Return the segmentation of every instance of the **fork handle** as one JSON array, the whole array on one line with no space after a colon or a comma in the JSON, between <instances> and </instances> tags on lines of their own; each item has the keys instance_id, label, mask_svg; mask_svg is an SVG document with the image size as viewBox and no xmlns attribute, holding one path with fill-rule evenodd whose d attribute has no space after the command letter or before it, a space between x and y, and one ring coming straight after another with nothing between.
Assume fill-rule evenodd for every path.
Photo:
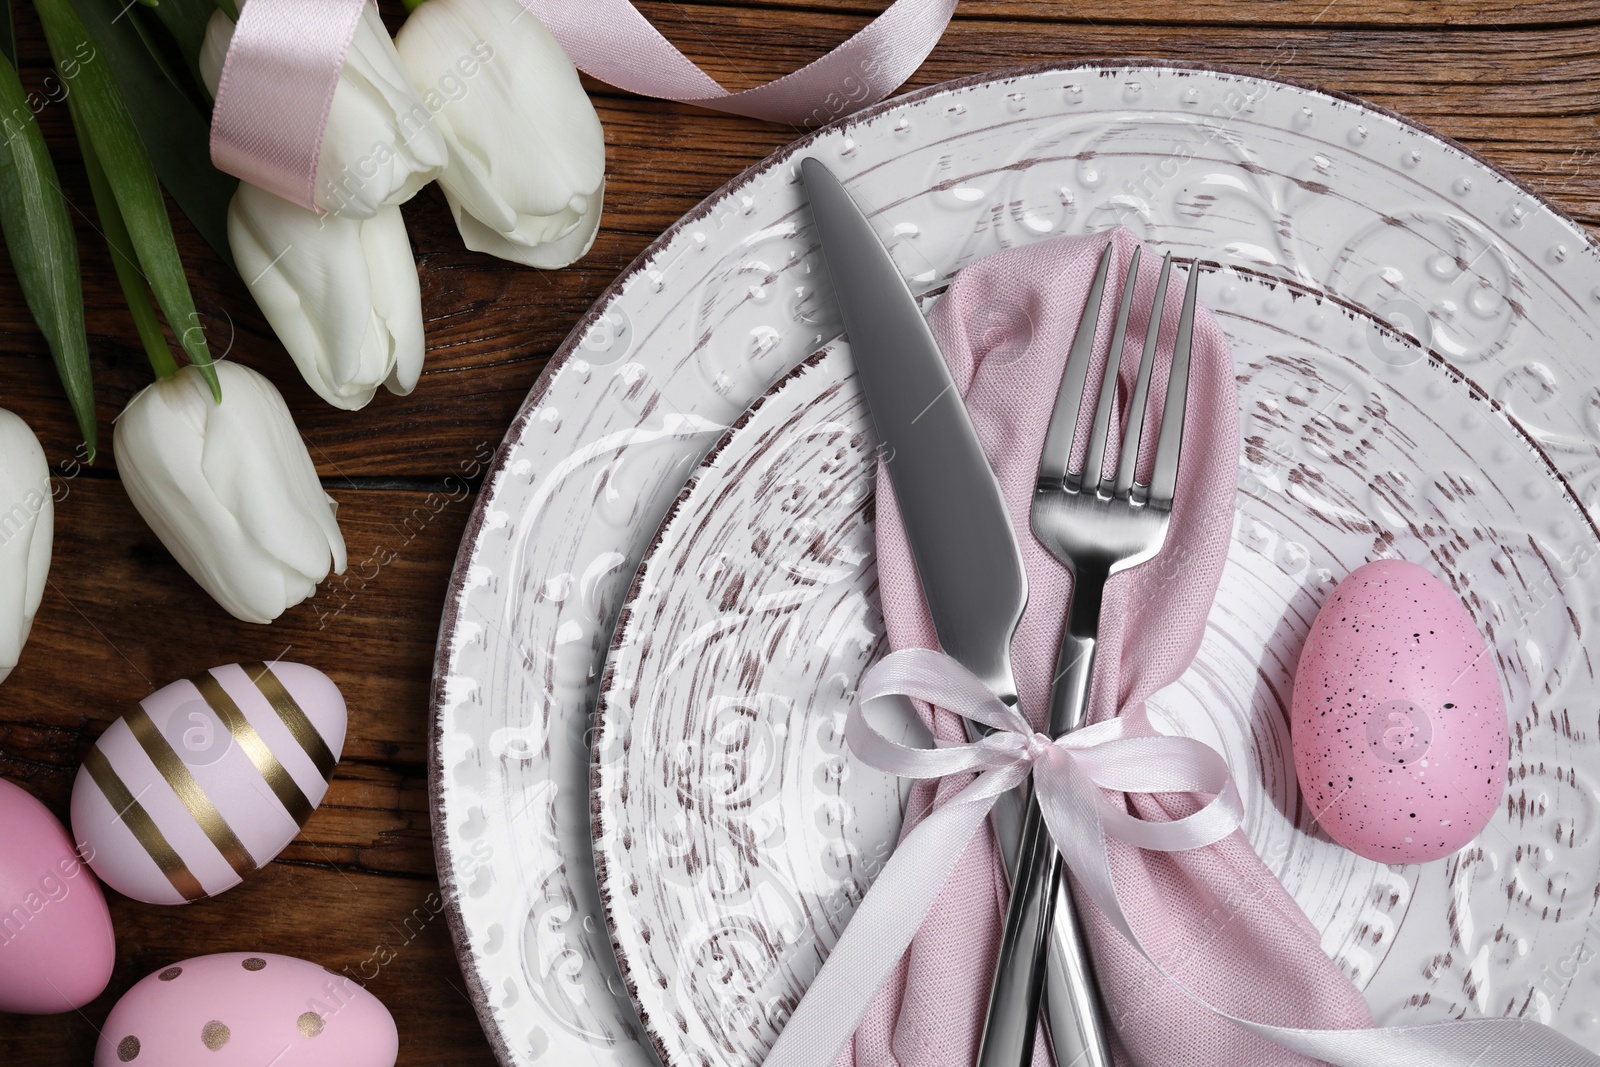
<instances>
[{"instance_id":1,"label":"fork handle","mask_svg":"<svg viewBox=\"0 0 1600 1067\"><path fill-rule=\"evenodd\" d=\"M1059 851L1047 832L1036 797L1031 794L1019 844L1005 924L995 970L977 1067L1028 1067L1032 1060L1037 1019L1046 983L1046 957L1054 923L1074 923L1069 939L1081 949L1070 993L1078 1012L1076 1043L1051 1034L1062 1067L1111 1067L1103 1008L1071 906L1056 914L1057 893L1065 896ZM1081 726L1086 715L1105 576L1078 572L1051 694L1048 728L1054 737Z\"/></svg>"}]
</instances>

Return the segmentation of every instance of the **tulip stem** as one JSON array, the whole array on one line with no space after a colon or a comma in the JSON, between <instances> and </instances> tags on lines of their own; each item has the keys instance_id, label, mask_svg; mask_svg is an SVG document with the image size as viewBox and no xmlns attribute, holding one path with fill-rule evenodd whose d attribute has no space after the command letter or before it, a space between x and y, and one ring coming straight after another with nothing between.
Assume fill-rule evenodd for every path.
<instances>
[{"instance_id":1,"label":"tulip stem","mask_svg":"<svg viewBox=\"0 0 1600 1067\"><path fill-rule=\"evenodd\" d=\"M413 12L418 9L425 0L403 0L406 9L408 13Z\"/></svg>"},{"instance_id":2,"label":"tulip stem","mask_svg":"<svg viewBox=\"0 0 1600 1067\"><path fill-rule=\"evenodd\" d=\"M170 378L177 373L178 368L151 302L149 286L139 269L126 224L96 152L89 138L80 138L80 146L102 230L111 254L113 265L139 336L158 379Z\"/></svg>"},{"instance_id":3,"label":"tulip stem","mask_svg":"<svg viewBox=\"0 0 1600 1067\"><path fill-rule=\"evenodd\" d=\"M215 0L215 6L236 23L239 18L239 13L234 0Z\"/></svg>"}]
</instances>

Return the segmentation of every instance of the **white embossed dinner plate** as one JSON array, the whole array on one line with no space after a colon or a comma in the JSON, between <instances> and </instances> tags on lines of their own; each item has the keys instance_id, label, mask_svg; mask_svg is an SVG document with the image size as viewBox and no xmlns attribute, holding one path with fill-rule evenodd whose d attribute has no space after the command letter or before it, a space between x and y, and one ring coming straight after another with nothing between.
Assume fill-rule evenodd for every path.
<instances>
[{"instance_id":1,"label":"white embossed dinner plate","mask_svg":"<svg viewBox=\"0 0 1600 1067\"><path fill-rule=\"evenodd\" d=\"M618 624L597 710L594 816L596 865L625 980L634 991L648 1032L668 1063L746 1062L735 1052L769 1043L775 1020L810 982L897 841L904 796L900 782L851 758L843 738L844 718L861 675L884 651L873 542L875 438L844 351L833 350L787 377L714 448L681 494L642 563Z\"/></svg>"},{"instance_id":2,"label":"white embossed dinner plate","mask_svg":"<svg viewBox=\"0 0 1600 1067\"><path fill-rule=\"evenodd\" d=\"M1557 730L1537 731L1546 686L1572 671L1581 690L1600 644L1579 622L1589 602L1582 579L1551 563L1572 556L1587 519L1546 459L1443 361L1341 303L1251 275L1220 270L1204 277L1200 293L1232 341L1246 437L1229 558L1200 651L1186 675L1151 701L1160 728L1205 739L1224 753L1246 799L1246 834L1323 934L1323 947L1366 992L1375 1016L1386 1023L1525 1011L1514 990L1531 977L1553 1002L1547 1019L1581 1040L1589 989L1548 973L1585 943L1586 923L1548 924L1545 895L1507 903L1507 885L1529 890L1554 877L1590 906L1596 883L1580 851L1531 858L1526 773L1538 767L1539 818L1561 844L1592 817L1588 794L1555 789L1549 767L1600 764L1600 747L1588 738L1568 754ZM855 825L885 789L877 772L850 757L839 737L855 686L879 637L870 500L874 441L845 346L784 380L711 455L676 504L644 559L618 626L599 701L593 804L599 880L622 973L662 1061L675 1067L757 1067L894 842ZM1296 789L1288 728L1293 663L1317 608L1339 578L1373 557L1412 559L1448 580L1489 635L1514 722L1522 725L1510 802L1476 841L1436 864L1392 868L1354 857L1319 831ZM1456 960L1462 924L1451 908L1492 916L1477 958Z\"/></svg>"},{"instance_id":3,"label":"white embossed dinner plate","mask_svg":"<svg viewBox=\"0 0 1600 1067\"><path fill-rule=\"evenodd\" d=\"M605 294L550 363L503 442L463 543L442 624L435 676L431 776L435 841L453 935L487 1035L506 1064L632 1065L653 1058L612 957L592 868L587 728L616 614L641 556L696 461L770 384L838 332L829 295L817 287L814 250L795 170L797 150L819 154L867 206L916 290L927 291L988 250L1124 221L1141 236L1184 255L1285 279L1407 323L1477 396L1556 472L1518 491L1550 495L1566 487L1592 514L1600 484L1600 397L1590 353L1600 294L1600 255L1581 229L1473 155L1382 111L1314 90L1239 74L1168 66L1035 69L930 88L815 133L735 179L656 242ZM1499 604L1494 637L1537 683L1514 699L1513 832L1449 884L1449 908L1403 879L1339 858L1319 881L1343 886L1337 904L1301 903L1346 914L1353 946L1379 960L1400 925L1368 900L1432 909L1452 924L1453 947L1407 981L1434 1011L1442 999L1478 1012L1527 1011L1566 1028L1600 1025L1580 1007L1600 991L1591 972L1560 952L1590 920L1600 867L1592 754L1597 719L1583 639L1552 640L1539 628L1569 611L1574 633L1597 622L1572 576L1600 545L1588 515L1547 528L1533 498L1518 514L1530 557L1528 602ZM1281 468L1288 493L1313 493L1328 463L1302 443ZM1394 492L1459 494L1451 475L1471 475L1441 460L1437 480ZM1321 412L1289 403L1281 413L1247 412L1263 420ZM1438 551L1463 553L1477 543L1469 529ZM1298 862L1296 851L1273 862L1288 883ZM1285 774L1281 750L1254 777ZM1259 685L1281 686L1285 671L1268 664Z\"/></svg>"}]
</instances>

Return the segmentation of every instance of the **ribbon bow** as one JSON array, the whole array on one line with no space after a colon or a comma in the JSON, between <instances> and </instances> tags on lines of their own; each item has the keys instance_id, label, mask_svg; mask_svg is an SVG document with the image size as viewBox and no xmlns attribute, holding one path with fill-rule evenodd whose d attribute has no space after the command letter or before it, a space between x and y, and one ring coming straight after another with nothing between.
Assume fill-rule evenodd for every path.
<instances>
[{"instance_id":1,"label":"ribbon bow","mask_svg":"<svg viewBox=\"0 0 1600 1067\"><path fill-rule=\"evenodd\" d=\"M1088 896L1131 942L1138 942L1118 903L1105 844L1108 835L1149 850L1174 851L1209 846L1237 829L1244 808L1224 759L1206 744L1189 738L1135 732L1129 720L1119 717L1053 739L1034 731L1018 709L999 700L981 681L950 657L927 649L907 649L890 654L865 675L847 720L844 734L854 754L868 764L903 777L929 779L976 772L976 778L902 839L765 1061L765 1067L831 1061L911 941L960 858L999 798L1031 776L1049 833ZM874 725L870 711L896 695L927 701L995 731L973 743L936 742L933 748L911 747L889 738ZM1213 798L1187 817L1163 823L1141 821L1110 800L1106 792L1205 793Z\"/></svg>"},{"instance_id":2,"label":"ribbon bow","mask_svg":"<svg viewBox=\"0 0 1600 1067\"><path fill-rule=\"evenodd\" d=\"M1116 901L1105 844L1107 836L1150 850L1175 851L1204 847L1230 834L1240 823L1244 808L1226 763L1215 750L1195 739L1134 731L1131 720L1119 717L1054 738L1034 731L1017 707L1004 703L976 677L947 655L924 649L909 649L892 654L868 672L847 720L844 736L856 756L874 767L906 778L929 779L976 771L980 776L944 806L970 805L984 817L1001 795L1033 775L1035 792L1050 835L1091 899ZM869 711L893 696L908 696L931 703L994 730L977 743L936 742L933 749L911 747L889 739L874 726ZM1139 820L1107 793L1201 793L1213 796L1202 808L1186 817L1162 823ZM960 837L938 831L949 815L925 832L921 828L939 817L935 812L895 852L900 855L920 832L947 855L959 856L982 820ZM1133 931L1117 924L1131 940Z\"/></svg>"}]
</instances>

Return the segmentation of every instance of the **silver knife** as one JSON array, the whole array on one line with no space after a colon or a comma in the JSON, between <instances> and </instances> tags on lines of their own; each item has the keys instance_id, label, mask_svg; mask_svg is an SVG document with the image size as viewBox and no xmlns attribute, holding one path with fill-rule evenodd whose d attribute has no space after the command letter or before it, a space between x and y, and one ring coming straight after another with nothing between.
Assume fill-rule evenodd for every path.
<instances>
[{"instance_id":1,"label":"silver knife","mask_svg":"<svg viewBox=\"0 0 1600 1067\"><path fill-rule=\"evenodd\" d=\"M921 585L942 650L980 678L1002 700L1014 706L1018 698L1010 661L1010 643L1027 601L1027 582L1015 534L998 484L944 360L917 303L871 225L832 172L817 159L803 158L801 170L826 265L845 325L856 370L884 456ZM1111 1067L1100 998L1064 879L1056 910L1046 978L1045 1016L1058 1067ZM992 818L1008 871L1014 866L1024 798L1014 793L996 805Z\"/></svg>"}]
</instances>

